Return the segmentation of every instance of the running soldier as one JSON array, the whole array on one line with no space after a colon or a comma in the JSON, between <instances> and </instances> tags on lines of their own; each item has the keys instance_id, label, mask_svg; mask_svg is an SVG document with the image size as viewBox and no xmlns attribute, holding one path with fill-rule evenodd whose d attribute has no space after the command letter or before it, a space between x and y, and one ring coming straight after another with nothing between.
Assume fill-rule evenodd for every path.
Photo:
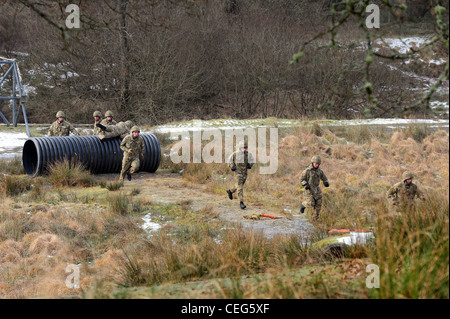
<instances>
[{"instance_id":1,"label":"running soldier","mask_svg":"<svg viewBox=\"0 0 450 319\"><path fill-rule=\"evenodd\" d=\"M312 157L310 165L302 172L301 177L301 185L306 189L305 196L305 201L302 202L300 208L300 213L303 214L306 208L314 208L313 221L318 221L322 205L322 192L319 186L321 179L325 187L329 187L329 183L327 178L325 174L319 167L321 164L321 157L317 155Z\"/></svg>"},{"instance_id":2,"label":"running soldier","mask_svg":"<svg viewBox=\"0 0 450 319\"><path fill-rule=\"evenodd\" d=\"M132 133L128 135L122 140L120 147L123 152L122 169L119 180L122 183L126 174L128 179L130 182L132 178L132 174L138 171L140 166L140 156L143 160L144 156L144 139L140 135L140 130L137 126L133 126L130 131Z\"/></svg>"},{"instance_id":3,"label":"running soldier","mask_svg":"<svg viewBox=\"0 0 450 319\"><path fill-rule=\"evenodd\" d=\"M239 150L233 153L229 158L227 162L232 171L235 172L235 187L227 190L228 196L231 201L233 198L233 194L237 191L241 209L245 209L247 207L244 203L244 185L246 181L248 173L247 174L248 169L251 169L254 163L253 155L248 152L248 143L243 141L239 143Z\"/></svg>"},{"instance_id":4,"label":"running soldier","mask_svg":"<svg viewBox=\"0 0 450 319\"><path fill-rule=\"evenodd\" d=\"M402 175L402 182L397 183L390 188L387 192L386 195L391 204L397 212L400 209L412 209L415 205L415 199L416 197L422 200L425 200L425 196L424 194L413 181L413 173L409 171L405 171Z\"/></svg>"}]
</instances>

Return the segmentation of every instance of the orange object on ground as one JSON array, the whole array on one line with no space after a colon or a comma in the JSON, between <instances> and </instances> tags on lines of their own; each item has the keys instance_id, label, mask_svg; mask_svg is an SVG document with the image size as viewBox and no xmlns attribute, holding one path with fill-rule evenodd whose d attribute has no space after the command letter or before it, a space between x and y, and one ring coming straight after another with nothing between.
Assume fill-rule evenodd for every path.
<instances>
[{"instance_id":1,"label":"orange object on ground","mask_svg":"<svg viewBox=\"0 0 450 319\"><path fill-rule=\"evenodd\" d=\"M351 231L353 232L373 232L376 230L374 229L357 229L355 230Z\"/></svg>"},{"instance_id":2,"label":"orange object on ground","mask_svg":"<svg viewBox=\"0 0 450 319\"><path fill-rule=\"evenodd\" d=\"M260 214L260 217L265 217L273 219L280 219L283 217L269 215L265 214Z\"/></svg>"}]
</instances>

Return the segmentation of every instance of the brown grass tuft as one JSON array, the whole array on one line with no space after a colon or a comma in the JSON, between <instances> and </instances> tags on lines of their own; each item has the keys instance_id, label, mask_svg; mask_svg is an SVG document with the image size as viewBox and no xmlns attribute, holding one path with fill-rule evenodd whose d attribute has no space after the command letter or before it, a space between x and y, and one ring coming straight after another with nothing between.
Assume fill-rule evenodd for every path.
<instances>
[{"instance_id":1,"label":"brown grass tuft","mask_svg":"<svg viewBox=\"0 0 450 319\"><path fill-rule=\"evenodd\" d=\"M22 243L12 240L7 240L1 243L0 244L0 265L1 263L10 262L16 262L20 261L21 258L24 257L24 248Z\"/></svg>"},{"instance_id":2,"label":"brown grass tuft","mask_svg":"<svg viewBox=\"0 0 450 319\"><path fill-rule=\"evenodd\" d=\"M65 246L61 239L57 236L53 234L41 234L36 237L30 244L28 251L32 254L44 254L50 256L56 255L65 248Z\"/></svg>"}]
</instances>

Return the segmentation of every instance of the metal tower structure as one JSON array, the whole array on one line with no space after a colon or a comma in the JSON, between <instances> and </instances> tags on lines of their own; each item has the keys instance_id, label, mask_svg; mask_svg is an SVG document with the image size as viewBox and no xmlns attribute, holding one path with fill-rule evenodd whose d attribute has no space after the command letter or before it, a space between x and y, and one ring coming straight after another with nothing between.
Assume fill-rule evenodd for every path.
<instances>
[{"instance_id":1,"label":"metal tower structure","mask_svg":"<svg viewBox=\"0 0 450 319\"><path fill-rule=\"evenodd\" d=\"M25 105L28 97L24 94L20 72L17 60L0 57L0 90L0 100L8 100L12 102L12 118L13 126L16 128L21 109L23 115L28 137L31 137L27 118ZM11 124L0 109L0 116L9 127ZM8 92L5 94L10 96L4 96L2 92Z\"/></svg>"}]
</instances>

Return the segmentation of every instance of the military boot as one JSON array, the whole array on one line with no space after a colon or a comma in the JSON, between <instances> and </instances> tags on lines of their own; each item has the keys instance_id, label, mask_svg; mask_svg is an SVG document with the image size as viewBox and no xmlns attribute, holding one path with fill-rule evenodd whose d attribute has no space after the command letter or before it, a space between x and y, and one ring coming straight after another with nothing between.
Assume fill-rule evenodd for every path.
<instances>
[{"instance_id":1,"label":"military boot","mask_svg":"<svg viewBox=\"0 0 450 319\"><path fill-rule=\"evenodd\" d=\"M300 213L303 214L305 210L306 206L305 208L301 202L300 209Z\"/></svg>"},{"instance_id":2,"label":"military boot","mask_svg":"<svg viewBox=\"0 0 450 319\"><path fill-rule=\"evenodd\" d=\"M312 218L313 221L316 222L319 220L319 215L320 213L316 211L313 215Z\"/></svg>"},{"instance_id":3,"label":"military boot","mask_svg":"<svg viewBox=\"0 0 450 319\"><path fill-rule=\"evenodd\" d=\"M240 201L240 207L241 209L245 209L246 207L246 205L242 202L244 201Z\"/></svg>"},{"instance_id":4,"label":"military boot","mask_svg":"<svg viewBox=\"0 0 450 319\"><path fill-rule=\"evenodd\" d=\"M226 191L228 194L229 199L232 200L233 199L233 195L230 189L226 190Z\"/></svg>"}]
</instances>

